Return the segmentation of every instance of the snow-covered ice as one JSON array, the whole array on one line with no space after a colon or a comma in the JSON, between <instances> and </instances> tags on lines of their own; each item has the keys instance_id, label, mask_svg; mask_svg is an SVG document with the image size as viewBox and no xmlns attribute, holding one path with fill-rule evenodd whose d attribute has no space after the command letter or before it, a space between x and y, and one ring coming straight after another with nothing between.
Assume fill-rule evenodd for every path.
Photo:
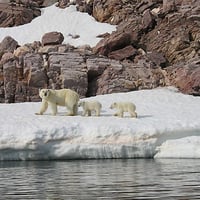
<instances>
[{"instance_id":1,"label":"snow-covered ice","mask_svg":"<svg viewBox=\"0 0 200 200\"><path fill-rule=\"evenodd\" d=\"M98 100L103 104L103 109L100 117L81 117L81 109L78 116L70 117L65 115L65 108L59 107L59 116L51 116L49 110L44 116L40 116L33 114L39 111L40 103L30 103L0 104L0 160L21 160L56 159L120 158L135 158L139 157L144 158L200 158L200 97L191 96L180 93L174 88L160 88L152 90L135 91L133 92L104 95L88 98ZM100 39L95 36L104 33L114 31L116 27L105 23L96 22L94 18L85 13L77 12L74 6L64 9L59 9L54 5L47 8L42 9L42 15L34 19L31 23L16 27L8 28L0 28L0 42L5 36L10 35L21 45L35 41L41 41L42 36L46 33L52 31L58 31L63 33L65 38L64 42L76 46L89 44L92 48ZM137 107L138 119L132 119L127 116L120 118L113 116L114 111L108 108L113 101L133 101ZM72 39L71 35L80 35L79 39Z\"/></svg>"},{"instance_id":2,"label":"snow-covered ice","mask_svg":"<svg viewBox=\"0 0 200 200\"><path fill-rule=\"evenodd\" d=\"M101 23L97 22L94 18L86 13L78 12L75 6L71 6L65 9L60 9L54 5L49 7L41 9L42 15L32 20L32 22L24 25L13 27L4 28L0 28L0 41L2 41L6 36L10 36L14 38L21 46L27 43L31 43L35 41L41 41L43 35L48 32L56 31L61 32L64 36L64 43L68 43L76 47L81 46L87 44L92 47L96 45L100 40L97 36L106 32L110 33L116 29L116 27L107 23ZM76 39L71 38L76 35L79 35L80 37Z\"/></svg>"},{"instance_id":3,"label":"snow-covered ice","mask_svg":"<svg viewBox=\"0 0 200 200\"><path fill-rule=\"evenodd\" d=\"M200 98L180 93L174 88L169 88L159 88L151 90L144 90L125 93L117 93L87 98L87 100L97 100L101 102L103 107L100 117L81 117L82 108L79 108L79 116L65 116L66 111L64 107L59 107L57 116L51 116L51 110L47 110L46 115L34 115L40 109L40 102L32 103L0 104L0 160L24 160L47 159L68 159L131 158L164 158L168 157L177 158L200 158L200 107ZM113 116L114 111L109 108L110 104L114 101L131 101L135 103L137 107L138 118L129 118L128 113L124 118L120 118Z\"/></svg>"}]
</instances>

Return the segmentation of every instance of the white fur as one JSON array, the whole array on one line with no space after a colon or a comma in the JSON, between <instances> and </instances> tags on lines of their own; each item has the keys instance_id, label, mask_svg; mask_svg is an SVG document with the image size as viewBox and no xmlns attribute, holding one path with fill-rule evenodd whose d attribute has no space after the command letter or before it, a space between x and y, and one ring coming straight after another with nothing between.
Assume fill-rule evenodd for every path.
<instances>
[{"instance_id":1,"label":"white fur","mask_svg":"<svg viewBox=\"0 0 200 200\"><path fill-rule=\"evenodd\" d=\"M100 102L96 101L82 101L80 102L79 103L79 107L80 105L83 109L83 116L91 116L92 111L94 111L96 116L100 116L100 114L102 106Z\"/></svg>"},{"instance_id":2,"label":"white fur","mask_svg":"<svg viewBox=\"0 0 200 200\"><path fill-rule=\"evenodd\" d=\"M42 99L42 103L41 108L39 113L35 113L41 115L47 110L49 104L49 107L50 105L52 111L52 115L56 115L57 113L57 106L64 106L70 111L66 114L69 115L77 115L78 106L79 96L76 92L70 89L62 89L58 90L46 89L42 89L39 91L39 95Z\"/></svg>"},{"instance_id":3,"label":"white fur","mask_svg":"<svg viewBox=\"0 0 200 200\"><path fill-rule=\"evenodd\" d=\"M115 103L111 104L110 108L112 109L116 109L118 111L113 115L116 116L122 117L124 116L124 112L128 112L129 113L131 117L135 117L135 118L137 117L137 113L135 112L136 108L135 104L131 102L113 102Z\"/></svg>"}]
</instances>

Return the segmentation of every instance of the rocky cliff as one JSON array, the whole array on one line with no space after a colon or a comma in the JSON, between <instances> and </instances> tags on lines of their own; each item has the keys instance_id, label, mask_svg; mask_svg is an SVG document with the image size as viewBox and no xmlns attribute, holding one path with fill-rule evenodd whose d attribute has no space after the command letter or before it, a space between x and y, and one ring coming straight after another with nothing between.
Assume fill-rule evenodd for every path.
<instances>
[{"instance_id":1,"label":"rocky cliff","mask_svg":"<svg viewBox=\"0 0 200 200\"><path fill-rule=\"evenodd\" d=\"M38 89L44 87L57 89L62 88L71 88L77 91L82 97L117 92L125 92L142 89L149 89L161 86L171 85L175 86L185 93L200 96L200 2L196 0L110 0L103 1L99 0L72 1L66 0L60 0L58 1L0 1L0 27L11 26L27 23L40 14L40 8L51 4L57 2L57 6L63 8L72 4L77 4L77 9L82 12L87 12L91 15L98 21L117 25L117 30L111 34L102 35L101 41L93 48L86 46L76 48L66 44L62 44L63 38L62 33L57 32L53 32L45 34L41 41L35 42L23 46L19 46L17 41L8 36L0 44L0 102L11 102L39 101ZM18 12L21 8L20 16L28 10L32 13L29 19L22 17L23 20L15 20ZM7 10L3 8L7 5ZM12 12L8 9L12 7Z\"/></svg>"}]
</instances>

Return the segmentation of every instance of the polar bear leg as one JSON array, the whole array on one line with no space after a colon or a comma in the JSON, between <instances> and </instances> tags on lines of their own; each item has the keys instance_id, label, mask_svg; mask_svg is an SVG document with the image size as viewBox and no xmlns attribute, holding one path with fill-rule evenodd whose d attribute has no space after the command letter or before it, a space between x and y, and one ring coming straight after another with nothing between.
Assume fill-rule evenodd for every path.
<instances>
[{"instance_id":1,"label":"polar bear leg","mask_svg":"<svg viewBox=\"0 0 200 200\"><path fill-rule=\"evenodd\" d=\"M118 116L120 117L123 117L124 112L121 110L118 112Z\"/></svg>"},{"instance_id":2,"label":"polar bear leg","mask_svg":"<svg viewBox=\"0 0 200 200\"><path fill-rule=\"evenodd\" d=\"M85 109L84 108L82 115L83 116L90 116L91 114L91 112L89 110Z\"/></svg>"},{"instance_id":3,"label":"polar bear leg","mask_svg":"<svg viewBox=\"0 0 200 200\"><path fill-rule=\"evenodd\" d=\"M99 108L95 110L96 114L96 116L100 116L100 109Z\"/></svg>"},{"instance_id":4,"label":"polar bear leg","mask_svg":"<svg viewBox=\"0 0 200 200\"><path fill-rule=\"evenodd\" d=\"M123 112L124 111L120 110L118 112L114 114L114 116L123 117Z\"/></svg>"},{"instance_id":5,"label":"polar bear leg","mask_svg":"<svg viewBox=\"0 0 200 200\"><path fill-rule=\"evenodd\" d=\"M65 114L68 116L73 116L74 114L73 113L73 109L69 108L71 109L67 109L70 111Z\"/></svg>"},{"instance_id":6,"label":"polar bear leg","mask_svg":"<svg viewBox=\"0 0 200 200\"><path fill-rule=\"evenodd\" d=\"M52 115L54 115L54 117L57 113L57 105L54 103L49 103L52 111Z\"/></svg>"},{"instance_id":7,"label":"polar bear leg","mask_svg":"<svg viewBox=\"0 0 200 200\"><path fill-rule=\"evenodd\" d=\"M40 107L40 112L38 113L34 113L38 115L43 115L43 113L47 110L48 106L48 102L47 102L43 100L42 99L41 109Z\"/></svg>"},{"instance_id":8,"label":"polar bear leg","mask_svg":"<svg viewBox=\"0 0 200 200\"><path fill-rule=\"evenodd\" d=\"M137 113L134 111L130 111L132 112L129 112L131 116L131 117L135 117L136 118L137 117Z\"/></svg>"},{"instance_id":9,"label":"polar bear leg","mask_svg":"<svg viewBox=\"0 0 200 200\"><path fill-rule=\"evenodd\" d=\"M73 116L74 114L74 110L73 106L71 107L67 105L66 107L68 111L69 112L65 114L68 116Z\"/></svg>"},{"instance_id":10,"label":"polar bear leg","mask_svg":"<svg viewBox=\"0 0 200 200\"><path fill-rule=\"evenodd\" d=\"M78 114L78 105L76 105L78 104L74 105L73 110L73 114L76 115Z\"/></svg>"},{"instance_id":11,"label":"polar bear leg","mask_svg":"<svg viewBox=\"0 0 200 200\"><path fill-rule=\"evenodd\" d=\"M86 116L87 114L87 110L84 109L82 115L82 116Z\"/></svg>"},{"instance_id":12,"label":"polar bear leg","mask_svg":"<svg viewBox=\"0 0 200 200\"><path fill-rule=\"evenodd\" d=\"M91 116L91 110L87 110L87 116Z\"/></svg>"},{"instance_id":13,"label":"polar bear leg","mask_svg":"<svg viewBox=\"0 0 200 200\"><path fill-rule=\"evenodd\" d=\"M132 117L137 118L137 113L133 111L129 111L129 113L131 116Z\"/></svg>"}]
</instances>

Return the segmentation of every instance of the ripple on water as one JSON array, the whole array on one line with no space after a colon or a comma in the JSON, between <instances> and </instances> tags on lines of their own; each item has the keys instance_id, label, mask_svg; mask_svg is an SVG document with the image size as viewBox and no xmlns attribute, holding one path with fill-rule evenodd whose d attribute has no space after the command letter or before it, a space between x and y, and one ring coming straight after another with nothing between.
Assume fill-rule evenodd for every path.
<instances>
[{"instance_id":1,"label":"ripple on water","mask_svg":"<svg viewBox=\"0 0 200 200\"><path fill-rule=\"evenodd\" d=\"M6 199L10 200L23 199L42 199L62 200L79 199L87 200L94 199L166 199L170 200L179 199L189 200L194 199L200 199L200 160L196 159L167 159L163 160L143 159L126 159L122 160L105 160L59 161L15 162L0 162L0 189L1 199Z\"/></svg>"}]
</instances>

